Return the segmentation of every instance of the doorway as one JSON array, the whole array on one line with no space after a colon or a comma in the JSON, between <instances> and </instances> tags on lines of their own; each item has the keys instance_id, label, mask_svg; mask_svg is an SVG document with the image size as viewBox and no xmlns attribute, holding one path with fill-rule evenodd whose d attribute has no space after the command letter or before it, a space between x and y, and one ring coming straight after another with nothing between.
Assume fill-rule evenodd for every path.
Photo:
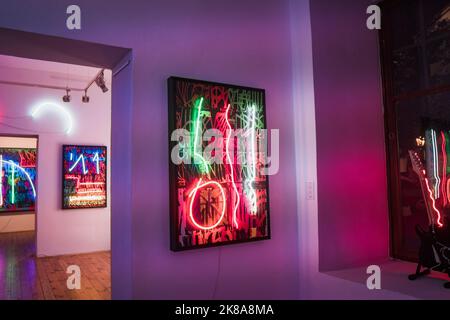
<instances>
[{"instance_id":1,"label":"doorway","mask_svg":"<svg viewBox=\"0 0 450 320\"><path fill-rule=\"evenodd\" d=\"M111 299L111 207L108 192L110 188L110 160L108 152L111 148L111 85L112 71L101 68L0 55L0 162L2 166L0 185L0 226L4 233L0 234L0 252L4 253L0 270L0 299ZM72 265L80 267L80 289L72 290L67 286L67 268ZM22 136L32 132L35 136ZM38 135L39 139L39 159L38 155Z\"/></svg>"},{"instance_id":2,"label":"doorway","mask_svg":"<svg viewBox=\"0 0 450 320\"><path fill-rule=\"evenodd\" d=\"M133 56L132 49L64 38L4 28L0 28L0 36L3 40L0 44L0 54L31 59L80 65L112 70L111 91L111 149L109 153L113 175L110 180L111 233L111 295L113 299L130 299L132 295L132 284L131 215L132 204L131 199L131 125L133 93ZM61 184L59 177L55 183Z\"/></svg>"},{"instance_id":3,"label":"doorway","mask_svg":"<svg viewBox=\"0 0 450 320\"><path fill-rule=\"evenodd\" d=\"M37 174L38 136L21 136L4 135L0 137L0 275L0 300L15 297L23 299L32 297L32 288L27 280L21 278L32 265L36 254L36 224Z\"/></svg>"}]
</instances>

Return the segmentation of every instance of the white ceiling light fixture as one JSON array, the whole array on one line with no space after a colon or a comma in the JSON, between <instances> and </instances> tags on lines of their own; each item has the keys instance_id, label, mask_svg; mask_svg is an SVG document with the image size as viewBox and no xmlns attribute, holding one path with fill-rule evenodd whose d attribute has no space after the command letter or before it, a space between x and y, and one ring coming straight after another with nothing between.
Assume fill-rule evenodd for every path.
<instances>
[{"instance_id":1,"label":"white ceiling light fixture","mask_svg":"<svg viewBox=\"0 0 450 320\"><path fill-rule=\"evenodd\" d=\"M72 91L68 88L66 88L66 93L62 98L63 102L66 102L67 103L71 101L70 91Z\"/></svg>"}]
</instances>

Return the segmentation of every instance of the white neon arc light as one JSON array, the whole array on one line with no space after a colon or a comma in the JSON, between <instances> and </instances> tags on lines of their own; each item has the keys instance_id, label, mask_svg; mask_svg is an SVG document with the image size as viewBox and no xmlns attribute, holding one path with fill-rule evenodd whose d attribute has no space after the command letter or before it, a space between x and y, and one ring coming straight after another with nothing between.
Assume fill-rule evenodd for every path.
<instances>
[{"instance_id":1,"label":"white neon arc light","mask_svg":"<svg viewBox=\"0 0 450 320\"><path fill-rule=\"evenodd\" d=\"M41 115L46 112L52 111L57 112L62 116L63 116L67 123L65 131L66 134L70 134L73 128L73 122L71 114L67 111L67 109L58 104L49 102L46 102L41 104L34 108L31 114L32 117L36 119L37 118Z\"/></svg>"},{"instance_id":2,"label":"white neon arc light","mask_svg":"<svg viewBox=\"0 0 450 320\"><path fill-rule=\"evenodd\" d=\"M31 178L24 168L16 164L12 161L6 161L2 159L0 160L3 166L3 164L11 165L14 168L18 169L25 174L25 175L29 181L32 188L34 197L36 198L36 192L35 187Z\"/></svg>"},{"instance_id":3,"label":"white neon arc light","mask_svg":"<svg viewBox=\"0 0 450 320\"><path fill-rule=\"evenodd\" d=\"M435 180L435 190L434 188L435 194L435 199L438 199L440 195L439 191L440 189L440 182L439 173L438 158L437 147L436 132L432 128L431 133L432 140L433 156L433 172Z\"/></svg>"}]
</instances>

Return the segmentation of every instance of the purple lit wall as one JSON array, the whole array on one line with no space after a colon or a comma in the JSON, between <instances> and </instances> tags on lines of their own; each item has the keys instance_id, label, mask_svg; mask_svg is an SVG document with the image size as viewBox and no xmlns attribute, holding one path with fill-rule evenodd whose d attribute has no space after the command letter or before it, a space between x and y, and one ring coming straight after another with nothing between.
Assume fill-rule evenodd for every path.
<instances>
[{"instance_id":1,"label":"purple lit wall","mask_svg":"<svg viewBox=\"0 0 450 320\"><path fill-rule=\"evenodd\" d=\"M374 1L365 1L343 0L339 1L315 0L311 3L312 35L313 41L314 73L317 139L319 241L320 270L325 270L368 265L387 258L389 237L386 170L380 73L377 32L366 29L366 8Z\"/></svg>"},{"instance_id":2,"label":"purple lit wall","mask_svg":"<svg viewBox=\"0 0 450 320\"><path fill-rule=\"evenodd\" d=\"M122 243L122 235L114 230L113 215L113 262L120 266L113 275L113 297L190 299L229 298L294 299L298 297L298 253L294 142L294 126L292 111L291 57L289 11L288 1L271 0L219 1L182 0L148 1L76 1L82 12L82 31L70 31L65 28L66 8L72 2L44 0L32 2L12 0L3 0L0 13L0 26L131 48L134 56L133 89L123 91L131 93L133 102L131 163L132 167L131 193L132 197L132 271L121 259L128 262L127 257L114 257L115 243ZM169 251L169 235L167 105L166 78L175 75L263 88L266 89L268 128L280 128L280 172L270 179L271 225L273 240L191 252L175 253ZM120 132L120 122L115 122L118 116L113 113L113 140L112 153L114 153L114 132Z\"/></svg>"}]
</instances>

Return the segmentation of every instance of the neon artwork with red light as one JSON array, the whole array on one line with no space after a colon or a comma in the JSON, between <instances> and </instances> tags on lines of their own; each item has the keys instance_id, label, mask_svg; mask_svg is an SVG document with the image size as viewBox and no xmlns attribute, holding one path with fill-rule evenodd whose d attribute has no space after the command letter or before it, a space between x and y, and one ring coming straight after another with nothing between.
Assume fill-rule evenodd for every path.
<instances>
[{"instance_id":1,"label":"neon artwork with red light","mask_svg":"<svg viewBox=\"0 0 450 320\"><path fill-rule=\"evenodd\" d=\"M426 186L428 191L428 195L432 203L432 208L436 215L436 219L435 220L436 224L440 227L444 226L443 225L441 221L441 214L439 210L437 209L436 205L436 201L434 197L433 193L430 187L428 179L425 177ZM424 170L424 175L426 174Z\"/></svg>"},{"instance_id":2,"label":"neon artwork with red light","mask_svg":"<svg viewBox=\"0 0 450 320\"><path fill-rule=\"evenodd\" d=\"M101 208L107 207L107 150L105 146L72 146L64 145L63 150L63 209Z\"/></svg>"},{"instance_id":3,"label":"neon artwork with red light","mask_svg":"<svg viewBox=\"0 0 450 320\"><path fill-rule=\"evenodd\" d=\"M34 211L36 199L36 178L37 154L35 148L0 148L0 214L4 213L11 214L18 213L24 211Z\"/></svg>"},{"instance_id":4,"label":"neon artwork with red light","mask_svg":"<svg viewBox=\"0 0 450 320\"><path fill-rule=\"evenodd\" d=\"M170 195L171 249L175 251L270 239L268 184L268 177L262 173L263 160L260 154L262 130L266 129L265 106L265 90L182 78L171 77L168 81L169 93ZM174 150L177 156L183 160L178 162L173 160Z\"/></svg>"}]
</instances>

